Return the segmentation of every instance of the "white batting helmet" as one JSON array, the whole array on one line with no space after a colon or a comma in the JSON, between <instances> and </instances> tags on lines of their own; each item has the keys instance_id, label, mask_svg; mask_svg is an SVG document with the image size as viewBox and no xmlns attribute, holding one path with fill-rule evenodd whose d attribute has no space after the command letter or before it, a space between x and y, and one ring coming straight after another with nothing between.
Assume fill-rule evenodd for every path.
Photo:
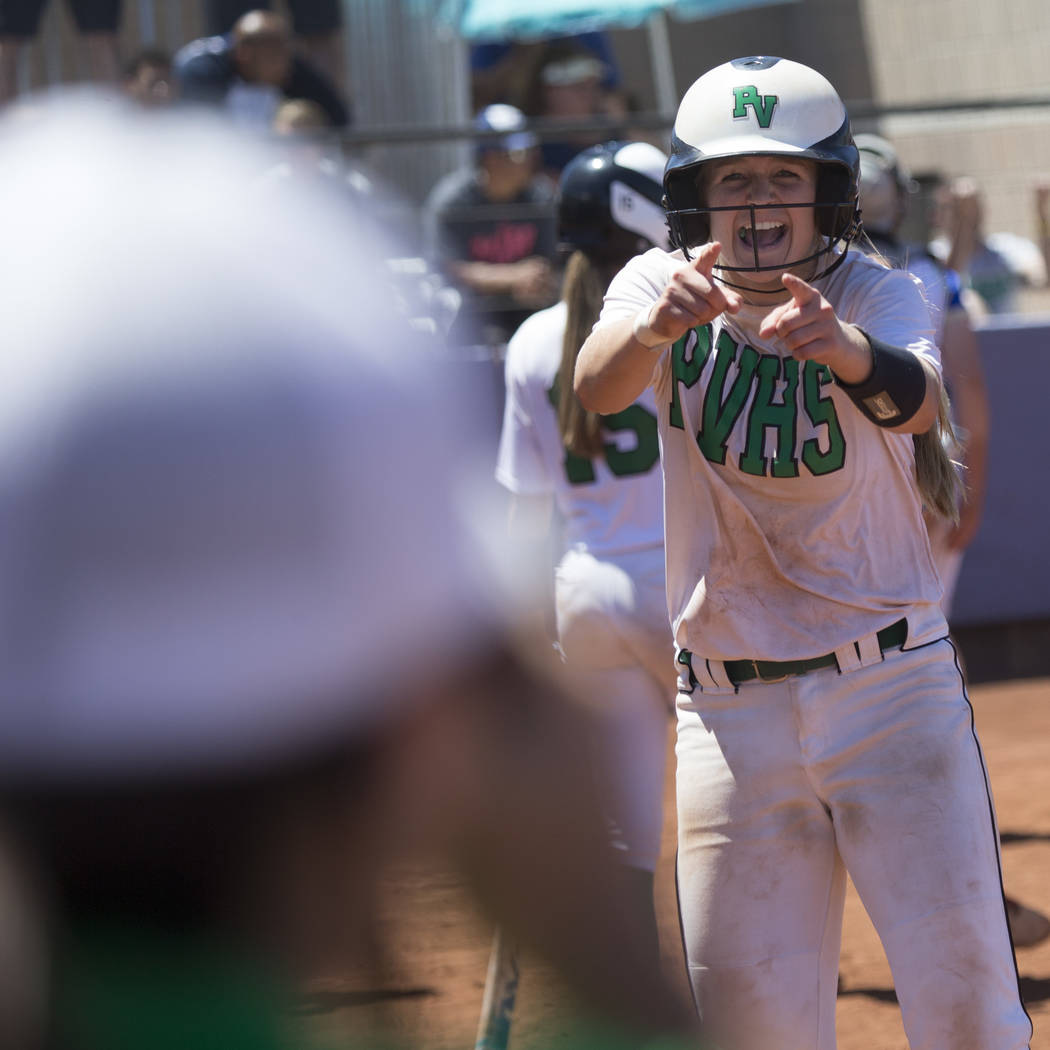
<instances>
[{"instance_id":1,"label":"white batting helmet","mask_svg":"<svg viewBox=\"0 0 1050 1050\"><path fill-rule=\"evenodd\" d=\"M685 251L708 240L710 211L702 197L699 175L708 162L734 156L782 155L814 159L819 171L816 201L801 206L815 208L818 229L824 237L824 245L812 255L773 267L760 267L756 254L755 267L733 267L731 272L756 272L766 269L782 269L825 256L834 256L839 247L844 248L857 233L858 152L853 142L848 115L834 87L820 73L800 63L771 56L753 56L729 61L704 74L685 93L677 114L672 137L672 153L664 174L665 202L673 243ZM821 273L827 273L837 260L833 258Z\"/></svg>"}]
</instances>

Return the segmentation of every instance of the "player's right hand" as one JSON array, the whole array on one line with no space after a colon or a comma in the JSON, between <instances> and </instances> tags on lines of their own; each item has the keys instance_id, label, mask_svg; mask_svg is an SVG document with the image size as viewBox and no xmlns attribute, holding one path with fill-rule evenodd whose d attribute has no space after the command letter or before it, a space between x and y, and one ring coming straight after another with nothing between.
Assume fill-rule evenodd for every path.
<instances>
[{"instance_id":1,"label":"player's right hand","mask_svg":"<svg viewBox=\"0 0 1050 1050\"><path fill-rule=\"evenodd\" d=\"M677 268L673 273L661 297L651 308L647 324L652 331L672 342L694 327L706 324L723 312L736 313L742 304L741 297L732 289L719 285L713 278L713 268L719 257L721 249L720 242L711 242L701 247L694 259Z\"/></svg>"}]
</instances>

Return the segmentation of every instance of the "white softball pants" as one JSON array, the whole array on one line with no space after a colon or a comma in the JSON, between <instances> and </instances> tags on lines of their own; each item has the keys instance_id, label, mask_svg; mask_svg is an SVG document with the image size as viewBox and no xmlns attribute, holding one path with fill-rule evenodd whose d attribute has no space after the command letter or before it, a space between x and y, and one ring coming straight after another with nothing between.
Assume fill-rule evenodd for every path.
<instances>
[{"instance_id":1,"label":"white softball pants","mask_svg":"<svg viewBox=\"0 0 1050 1050\"><path fill-rule=\"evenodd\" d=\"M841 675L834 666L772 684L745 683L736 691L679 694L677 796L679 830L678 885L687 964L697 1006L716 1043L727 1050L834 1050L837 975L847 868L886 950L911 1050L1019 1050L1028 1046L1032 1029L1021 1002L1004 906L997 829L983 761L951 642L944 640L910 651L889 651L882 662Z\"/></svg>"},{"instance_id":2,"label":"white softball pants","mask_svg":"<svg viewBox=\"0 0 1050 1050\"><path fill-rule=\"evenodd\" d=\"M663 799L668 741L675 694L674 649L666 602L663 546L598 558L585 551L569 550L556 570L556 605L559 637L575 688L595 703L600 736L596 743L598 767L604 773L602 789L606 802L612 842L626 865L653 872L658 861L663 820Z\"/></svg>"}]
</instances>

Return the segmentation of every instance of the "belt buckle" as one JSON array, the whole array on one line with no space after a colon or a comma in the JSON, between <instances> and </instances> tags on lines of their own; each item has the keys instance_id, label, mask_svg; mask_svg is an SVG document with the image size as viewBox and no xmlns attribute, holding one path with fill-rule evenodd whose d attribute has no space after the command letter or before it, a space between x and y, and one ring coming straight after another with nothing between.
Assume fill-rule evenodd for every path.
<instances>
[{"instance_id":1,"label":"belt buckle","mask_svg":"<svg viewBox=\"0 0 1050 1050\"><path fill-rule=\"evenodd\" d=\"M749 661L754 671L756 680L765 684L775 684L785 680L791 675L785 674L776 677L767 677L762 674L759 668L759 662L753 659Z\"/></svg>"}]
</instances>

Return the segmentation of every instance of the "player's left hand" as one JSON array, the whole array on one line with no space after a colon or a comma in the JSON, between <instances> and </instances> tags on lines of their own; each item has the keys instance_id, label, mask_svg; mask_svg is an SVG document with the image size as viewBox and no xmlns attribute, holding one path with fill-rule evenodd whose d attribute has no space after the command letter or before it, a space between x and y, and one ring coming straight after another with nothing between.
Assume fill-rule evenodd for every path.
<instances>
[{"instance_id":1,"label":"player's left hand","mask_svg":"<svg viewBox=\"0 0 1050 1050\"><path fill-rule=\"evenodd\" d=\"M840 321L831 305L818 290L793 274L784 273L782 281L792 298L776 307L762 320L758 333L764 338L777 338L795 358L802 361L813 360L828 366L842 379L849 383L863 382L872 370L871 346L858 328Z\"/></svg>"}]
</instances>

